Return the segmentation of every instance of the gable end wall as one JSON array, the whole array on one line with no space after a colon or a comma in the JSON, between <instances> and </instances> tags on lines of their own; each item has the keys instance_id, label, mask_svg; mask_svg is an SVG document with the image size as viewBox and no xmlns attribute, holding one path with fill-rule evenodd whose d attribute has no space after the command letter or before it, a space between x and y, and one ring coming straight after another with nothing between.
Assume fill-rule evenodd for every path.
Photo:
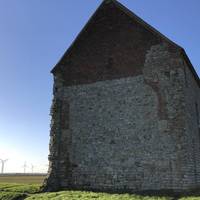
<instances>
[{"instance_id":1,"label":"gable end wall","mask_svg":"<svg viewBox=\"0 0 200 200\"><path fill-rule=\"evenodd\" d=\"M185 75L183 62L179 55L170 51L167 44L153 45L148 51L145 57L145 64L141 67L142 74L130 77L95 82L95 83L66 86L65 82L59 74L55 75L54 98L52 112L52 126L51 133L49 178L47 180L46 185L49 190L68 188L84 189L104 191L117 191L119 192L153 190L169 190L178 191L191 189L197 186L194 175L194 165L189 162L188 148L186 126L187 119L185 118L186 106L186 97L184 92L185 84Z\"/></svg>"}]
</instances>

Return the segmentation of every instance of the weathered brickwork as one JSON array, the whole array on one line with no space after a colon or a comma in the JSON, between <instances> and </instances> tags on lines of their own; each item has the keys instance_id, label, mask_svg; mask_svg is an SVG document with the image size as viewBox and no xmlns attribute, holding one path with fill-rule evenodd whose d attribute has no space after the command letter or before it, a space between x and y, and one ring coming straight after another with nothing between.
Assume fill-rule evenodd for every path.
<instances>
[{"instance_id":1,"label":"weathered brickwork","mask_svg":"<svg viewBox=\"0 0 200 200\"><path fill-rule=\"evenodd\" d=\"M81 37L72 49L70 53L66 54L53 71L54 75L54 95L51 112L52 118L51 127L50 154L49 158L50 164L48 175L44 185L45 190L51 191L62 189L82 189L114 192L157 191L166 190L176 192L187 191L200 187L200 128L199 124L200 104L199 80L195 73L184 57L180 48L158 34L149 30L140 22L127 19L127 14L123 12L115 5L115 1L111 0L111 5L104 2L95 16L97 21L92 20L88 30L83 33L92 37ZM133 22L135 30L127 29ZM98 24L104 12L103 24ZM91 32L91 26L96 27L97 32ZM113 45L119 38L119 46ZM108 10L112 11L112 19ZM120 34L116 32L120 26ZM114 38L109 42L112 34ZM121 29L125 23L126 28ZM105 36L100 38L102 32ZM146 40L141 40L146 36Z\"/></svg>"}]
</instances>

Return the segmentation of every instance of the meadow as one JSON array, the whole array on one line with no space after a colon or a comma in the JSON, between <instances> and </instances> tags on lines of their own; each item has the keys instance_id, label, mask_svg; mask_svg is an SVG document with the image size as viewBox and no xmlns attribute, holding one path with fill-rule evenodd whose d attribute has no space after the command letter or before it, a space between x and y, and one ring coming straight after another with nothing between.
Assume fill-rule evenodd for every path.
<instances>
[{"instance_id":1,"label":"meadow","mask_svg":"<svg viewBox=\"0 0 200 200\"><path fill-rule=\"evenodd\" d=\"M44 174L34 174L36 175L28 174L3 174L5 175L0 175L0 183L16 183L33 184L42 184L46 175Z\"/></svg>"},{"instance_id":2,"label":"meadow","mask_svg":"<svg viewBox=\"0 0 200 200\"><path fill-rule=\"evenodd\" d=\"M93 192L79 191L64 191L48 193L41 193L41 182L43 181L44 177L45 176L17 176L11 177L13 176L6 177L6 175L3 179L0 175L0 200L49 200L104 200L176 200L200 200L200 197L187 197L177 198L165 196L157 197L159 196L143 196L131 194L113 194Z\"/></svg>"}]
</instances>

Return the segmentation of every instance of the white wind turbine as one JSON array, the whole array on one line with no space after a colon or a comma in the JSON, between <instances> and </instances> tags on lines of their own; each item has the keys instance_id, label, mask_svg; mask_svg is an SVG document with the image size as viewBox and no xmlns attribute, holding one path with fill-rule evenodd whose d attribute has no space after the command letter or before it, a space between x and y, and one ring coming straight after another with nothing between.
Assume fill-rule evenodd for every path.
<instances>
[{"instance_id":1,"label":"white wind turbine","mask_svg":"<svg viewBox=\"0 0 200 200\"><path fill-rule=\"evenodd\" d=\"M32 163L31 166L31 171L33 174L34 171L34 167L35 167Z\"/></svg>"},{"instance_id":2,"label":"white wind turbine","mask_svg":"<svg viewBox=\"0 0 200 200\"><path fill-rule=\"evenodd\" d=\"M24 170L24 175L26 172L26 170L28 166L27 167L26 161L25 161L23 166L22 166Z\"/></svg>"},{"instance_id":3,"label":"white wind turbine","mask_svg":"<svg viewBox=\"0 0 200 200\"><path fill-rule=\"evenodd\" d=\"M1 171L2 175L4 172L5 163L9 160L8 159L2 160L4 159L0 159L1 165Z\"/></svg>"}]
</instances>

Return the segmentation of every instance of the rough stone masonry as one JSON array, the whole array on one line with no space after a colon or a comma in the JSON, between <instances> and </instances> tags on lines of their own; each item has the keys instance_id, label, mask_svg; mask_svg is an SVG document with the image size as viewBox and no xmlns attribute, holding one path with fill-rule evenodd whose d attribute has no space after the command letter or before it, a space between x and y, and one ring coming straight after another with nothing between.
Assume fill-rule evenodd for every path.
<instances>
[{"instance_id":1,"label":"rough stone masonry","mask_svg":"<svg viewBox=\"0 0 200 200\"><path fill-rule=\"evenodd\" d=\"M44 184L45 191L52 191L64 189L74 189L116 192L159 191L163 190L175 192L188 191L200 187L200 101L199 78L184 50L157 31L115 0L105 0L94 14L68 50L52 71L54 78L53 101L51 111L52 119L51 124L49 166L48 176Z\"/></svg>"}]
</instances>

